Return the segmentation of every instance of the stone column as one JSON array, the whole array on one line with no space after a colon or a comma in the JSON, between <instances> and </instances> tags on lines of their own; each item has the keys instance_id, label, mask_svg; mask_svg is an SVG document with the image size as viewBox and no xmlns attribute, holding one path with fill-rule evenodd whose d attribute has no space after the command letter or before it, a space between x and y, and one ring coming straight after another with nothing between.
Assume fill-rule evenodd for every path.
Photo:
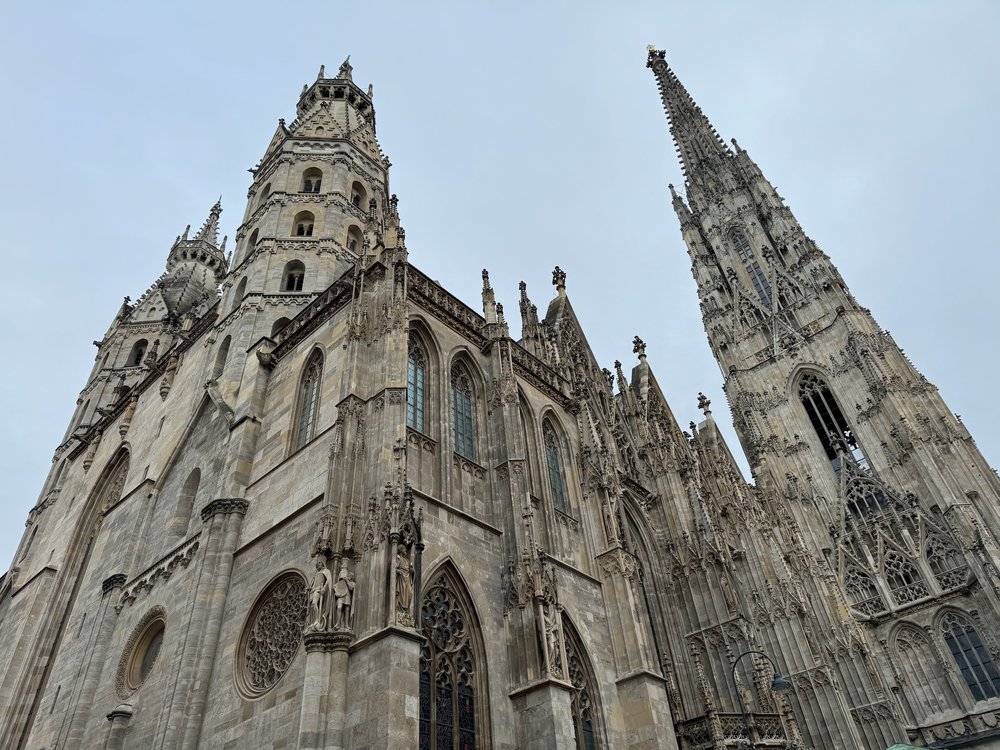
<instances>
[{"instance_id":1,"label":"stone column","mask_svg":"<svg viewBox=\"0 0 1000 750\"><path fill-rule=\"evenodd\" d=\"M86 665L81 684L74 706L67 737L64 746L68 750L82 747L82 742L95 693L101 677L105 670L105 662L108 646L117 621L117 611L112 601L125 584L127 577L123 574L115 574L106 579L102 585L102 600L100 606L92 649Z\"/></svg>"},{"instance_id":2,"label":"stone column","mask_svg":"<svg viewBox=\"0 0 1000 750\"><path fill-rule=\"evenodd\" d=\"M573 686L556 679L545 679L540 683L512 692L510 697L518 717L520 746L526 750L577 750L571 705Z\"/></svg>"},{"instance_id":3,"label":"stone column","mask_svg":"<svg viewBox=\"0 0 1000 750\"><path fill-rule=\"evenodd\" d=\"M126 703L122 703L106 715L110 725L107 739L104 746L105 750L123 750L125 746L125 735L133 713L132 705Z\"/></svg>"},{"instance_id":4,"label":"stone column","mask_svg":"<svg viewBox=\"0 0 1000 750\"><path fill-rule=\"evenodd\" d=\"M187 696L185 704L172 710L173 727L168 725L168 743L172 732L175 747L191 750L197 749L203 725L205 705L212 674L232 570L234 552L238 541L241 524L248 507L247 501L239 498L220 498L209 503L200 513L207 528L204 533L207 539L201 579L195 594L194 611L190 631L193 637L191 650L185 657L180 678L180 694Z\"/></svg>"},{"instance_id":5,"label":"stone column","mask_svg":"<svg viewBox=\"0 0 1000 750\"><path fill-rule=\"evenodd\" d=\"M306 657L298 740L298 750L342 750L345 746L344 728L346 719L348 684L348 651L354 635L350 630L332 632L314 632L304 634Z\"/></svg>"}]
</instances>

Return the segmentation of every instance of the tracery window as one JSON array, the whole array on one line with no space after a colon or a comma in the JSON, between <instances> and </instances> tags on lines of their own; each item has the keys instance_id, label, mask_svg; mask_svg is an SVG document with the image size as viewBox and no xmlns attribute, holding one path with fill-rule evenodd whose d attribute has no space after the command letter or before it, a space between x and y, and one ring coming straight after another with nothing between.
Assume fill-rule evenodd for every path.
<instances>
[{"instance_id":1,"label":"tracery window","mask_svg":"<svg viewBox=\"0 0 1000 750\"><path fill-rule=\"evenodd\" d=\"M556 510L565 513L569 512L566 484L563 472L561 452L557 435L550 421L546 419L543 423L543 437L549 488L553 505Z\"/></svg>"},{"instance_id":2,"label":"tracery window","mask_svg":"<svg viewBox=\"0 0 1000 750\"><path fill-rule=\"evenodd\" d=\"M245 625L240 641L237 660L236 680L241 692L248 697L258 697L272 688L288 668L297 650L306 623L308 594L305 579L297 572L289 572L276 579L258 598Z\"/></svg>"},{"instance_id":3,"label":"tracery window","mask_svg":"<svg viewBox=\"0 0 1000 750\"><path fill-rule=\"evenodd\" d=\"M451 371L451 411L454 451L460 455L471 460L475 460L475 445L473 403L473 392L470 377L466 368L461 364L456 364Z\"/></svg>"},{"instance_id":4,"label":"tracery window","mask_svg":"<svg viewBox=\"0 0 1000 750\"><path fill-rule=\"evenodd\" d=\"M420 432L426 432L425 421L426 381L426 356L418 338L411 332L408 342L407 397L407 426Z\"/></svg>"},{"instance_id":5,"label":"tracery window","mask_svg":"<svg viewBox=\"0 0 1000 750\"><path fill-rule=\"evenodd\" d=\"M838 475L841 468L837 448L851 453L854 460L865 469L869 468L867 459L853 431L844 416L827 383L816 374L811 372L803 375L799 382L798 392L799 397L827 455Z\"/></svg>"},{"instance_id":6,"label":"tracery window","mask_svg":"<svg viewBox=\"0 0 1000 750\"><path fill-rule=\"evenodd\" d=\"M905 695L914 713L914 719L919 722L931 714L947 709L949 697L954 695L948 683L943 668L927 636L912 626L908 625L899 630L894 639L897 665L905 685Z\"/></svg>"},{"instance_id":7,"label":"tracery window","mask_svg":"<svg viewBox=\"0 0 1000 750\"><path fill-rule=\"evenodd\" d=\"M966 561L955 545L938 533L933 532L928 535L925 548L925 555L932 572L942 589L951 589L964 583L968 576L968 566Z\"/></svg>"},{"instance_id":8,"label":"tracery window","mask_svg":"<svg viewBox=\"0 0 1000 750\"><path fill-rule=\"evenodd\" d=\"M872 615L886 611L886 606L872 577L853 564L847 564L845 571L845 588L847 592L852 606L861 613L868 615Z\"/></svg>"},{"instance_id":9,"label":"tracery window","mask_svg":"<svg viewBox=\"0 0 1000 750\"><path fill-rule=\"evenodd\" d=\"M578 642L575 632L568 626L564 618L564 634L570 681L575 689L571 699L571 708L574 730L574 736L577 750L598 750L602 745L599 739L600 735L597 722L596 692L582 647Z\"/></svg>"},{"instance_id":10,"label":"tracery window","mask_svg":"<svg viewBox=\"0 0 1000 750\"><path fill-rule=\"evenodd\" d=\"M485 692L480 689L474 648L471 613L458 593L458 585L443 571L426 591L421 607L421 620L425 641L421 649L419 683L419 750L472 750L486 744L480 713L486 714L485 706L479 706L485 699Z\"/></svg>"},{"instance_id":11,"label":"tracery window","mask_svg":"<svg viewBox=\"0 0 1000 750\"><path fill-rule=\"evenodd\" d=\"M884 577L897 604L902 605L930 595L928 589L915 565L898 552L889 552L885 557L883 564Z\"/></svg>"},{"instance_id":12,"label":"tracery window","mask_svg":"<svg viewBox=\"0 0 1000 750\"><path fill-rule=\"evenodd\" d=\"M941 626L945 641L957 666L975 701L1000 697L1000 674L995 663L993 655L983 642L977 630L968 617L957 612L948 612L941 622Z\"/></svg>"},{"instance_id":13,"label":"tracery window","mask_svg":"<svg viewBox=\"0 0 1000 750\"><path fill-rule=\"evenodd\" d=\"M297 412L295 428L293 432L293 450L300 448L310 441L315 436L316 422L318 417L323 360L322 354L317 350L309 357L299 388L299 397L297 401Z\"/></svg>"},{"instance_id":14,"label":"tracery window","mask_svg":"<svg viewBox=\"0 0 1000 750\"><path fill-rule=\"evenodd\" d=\"M746 234L740 230L733 230L729 236L730 244L743 266L761 302L766 308L771 309L772 305L772 292L770 284L754 253Z\"/></svg>"}]
</instances>

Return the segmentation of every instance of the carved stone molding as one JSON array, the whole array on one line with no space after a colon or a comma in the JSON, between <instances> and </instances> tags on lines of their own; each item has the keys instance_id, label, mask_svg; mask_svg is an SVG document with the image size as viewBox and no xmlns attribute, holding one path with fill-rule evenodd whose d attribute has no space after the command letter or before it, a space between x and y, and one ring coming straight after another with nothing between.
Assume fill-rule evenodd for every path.
<instances>
[{"instance_id":1,"label":"carved stone molding","mask_svg":"<svg viewBox=\"0 0 1000 750\"><path fill-rule=\"evenodd\" d=\"M102 594L106 594L115 589L124 587L127 580L126 575L119 573L111 576L104 580L102 584Z\"/></svg>"},{"instance_id":2,"label":"carved stone molding","mask_svg":"<svg viewBox=\"0 0 1000 750\"><path fill-rule=\"evenodd\" d=\"M306 633L303 638L306 652L325 652L348 651L355 635L348 631L333 632L314 632Z\"/></svg>"},{"instance_id":3,"label":"carved stone molding","mask_svg":"<svg viewBox=\"0 0 1000 750\"><path fill-rule=\"evenodd\" d=\"M241 498L219 498L210 502L202 509L201 514L202 521L206 522L217 514L232 514L245 515L249 506L249 502Z\"/></svg>"},{"instance_id":4,"label":"carved stone molding","mask_svg":"<svg viewBox=\"0 0 1000 750\"><path fill-rule=\"evenodd\" d=\"M121 597L115 608L120 612L123 607L133 604L140 593L151 591L159 580L167 580L179 568L186 568L194 558L199 548L199 536L194 537L129 581L118 584L123 589ZM107 586L116 576L113 576L104 582Z\"/></svg>"}]
</instances>

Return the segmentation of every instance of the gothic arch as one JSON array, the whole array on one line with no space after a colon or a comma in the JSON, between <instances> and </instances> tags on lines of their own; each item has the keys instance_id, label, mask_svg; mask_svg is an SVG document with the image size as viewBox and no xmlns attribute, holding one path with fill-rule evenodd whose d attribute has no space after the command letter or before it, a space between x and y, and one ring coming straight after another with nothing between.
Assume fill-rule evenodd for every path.
<instances>
[{"instance_id":1,"label":"gothic arch","mask_svg":"<svg viewBox=\"0 0 1000 750\"><path fill-rule=\"evenodd\" d=\"M419 750L470 746L487 750L492 746L487 662L480 621L468 587L451 559L446 557L424 579L428 582L422 586L419 627L426 638L421 648L419 680Z\"/></svg>"},{"instance_id":2,"label":"gothic arch","mask_svg":"<svg viewBox=\"0 0 1000 750\"><path fill-rule=\"evenodd\" d=\"M526 468L525 475L527 479L527 488L530 494L536 496L540 495L540 466L539 455L535 436L537 427L534 413L529 402L525 396L523 390L518 386L519 402L518 406L519 418L519 425L524 443Z\"/></svg>"},{"instance_id":3,"label":"gothic arch","mask_svg":"<svg viewBox=\"0 0 1000 750\"><path fill-rule=\"evenodd\" d=\"M313 440L318 431L325 360L325 353L320 345L315 345L307 356L298 381L295 397L292 427L290 438L290 452L297 451Z\"/></svg>"},{"instance_id":4,"label":"gothic arch","mask_svg":"<svg viewBox=\"0 0 1000 750\"><path fill-rule=\"evenodd\" d=\"M569 680L575 689L571 702L573 717L574 734L578 750L601 750L608 747L604 725L603 714L597 679L593 670L593 662L578 632L565 610L562 615L563 632L567 658Z\"/></svg>"},{"instance_id":5,"label":"gothic arch","mask_svg":"<svg viewBox=\"0 0 1000 750\"><path fill-rule=\"evenodd\" d=\"M947 659L950 654L953 663L973 700L977 701L1000 697L1000 653L987 630L983 628L979 618L972 613L952 607L945 607L934 617L934 632L944 639L944 649Z\"/></svg>"},{"instance_id":6,"label":"gothic arch","mask_svg":"<svg viewBox=\"0 0 1000 750\"><path fill-rule=\"evenodd\" d=\"M450 447L453 451L474 462L485 463L484 455L487 444L486 433L487 418L485 401L486 397L485 379L479 366L466 347L459 347L450 353L447 373L448 393L448 415ZM471 432L471 440L462 440L467 431ZM468 414L463 412L462 402L469 410ZM472 455L466 455L471 447Z\"/></svg>"},{"instance_id":7,"label":"gothic arch","mask_svg":"<svg viewBox=\"0 0 1000 750\"><path fill-rule=\"evenodd\" d=\"M442 380L438 376L442 354L439 345L430 328L423 319L414 317L409 320L408 333L407 390L407 426L437 440L437 426L439 421L436 417L442 394L436 391ZM417 371L422 364L423 374L421 379Z\"/></svg>"},{"instance_id":8,"label":"gothic arch","mask_svg":"<svg viewBox=\"0 0 1000 750\"><path fill-rule=\"evenodd\" d=\"M903 621L894 628L889 637L890 657L896 666L901 688L915 723L925 722L929 717L946 710L957 702L954 691L946 676L946 666L941 662L940 653L924 630L912 622Z\"/></svg>"},{"instance_id":9,"label":"gothic arch","mask_svg":"<svg viewBox=\"0 0 1000 750\"><path fill-rule=\"evenodd\" d=\"M541 412L539 426L541 440L540 467L543 476L542 484L545 489L545 495L553 508L561 512L574 517L579 515L577 489L577 485L573 471L573 459L567 431L552 407L546 407ZM562 498L558 486L560 476L562 487Z\"/></svg>"}]
</instances>

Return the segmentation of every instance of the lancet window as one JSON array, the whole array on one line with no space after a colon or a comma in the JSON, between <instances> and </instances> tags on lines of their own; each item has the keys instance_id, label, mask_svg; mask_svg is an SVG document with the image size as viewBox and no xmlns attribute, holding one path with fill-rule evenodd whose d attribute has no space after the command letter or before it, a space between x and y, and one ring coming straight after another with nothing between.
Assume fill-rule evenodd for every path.
<instances>
[{"instance_id":1,"label":"lancet window","mask_svg":"<svg viewBox=\"0 0 1000 750\"><path fill-rule=\"evenodd\" d=\"M409 336L408 349L407 384L407 426L420 432L426 432L425 416L426 398L426 381L427 359L423 348L418 338L412 332Z\"/></svg>"},{"instance_id":2,"label":"lancet window","mask_svg":"<svg viewBox=\"0 0 1000 750\"><path fill-rule=\"evenodd\" d=\"M983 642L976 628L968 617L958 612L948 612L940 623L945 641L955 662L975 701L1000 697L1000 675L992 653Z\"/></svg>"},{"instance_id":3,"label":"lancet window","mask_svg":"<svg viewBox=\"0 0 1000 750\"><path fill-rule=\"evenodd\" d=\"M896 663L906 687L904 693L918 722L932 714L946 709L949 698L953 693L947 682L943 668L930 641L924 633L909 625L900 629L895 638Z\"/></svg>"},{"instance_id":4,"label":"lancet window","mask_svg":"<svg viewBox=\"0 0 1000 750\"><path fill-rule=\"evenodd\" d=\"M473 391L469 374L464 365L456 364L451 371L451 411L454 451L460 455L474 461L476 456L475 448Z\"/></svg>"},{"instance_id":5,"label":"lancet window","mask_svg":"<svg viewBox=\"0 0 1000 750\"><path fill-rule=\"evenodd\" d=\"M600 740L600 732L598 728L598 708L596 700L597 694L584 652L572 628L568 627L564 618L563 627L570 681L575 689L571 698L571 708L574 731L574 739L577 750L597 750L603 746Z\"/></svg>"},{"instance_id":6,"label":"lancet window","mask_svg":"<svg viewBox=\"0 0 1000 750\"><path fill-rule=\"evenodd\" d=\"M772 305L772 290L769 282L755 255L752 247L745 233L740 230L733 230L728 237L733 250L742 264L761 302L766 308L771 309Z\"/></svg>"},{"instance_id":7,"label":"lancet window","mask_svg":"<svg viewBox=\"0 0 1000 750\"><path fill-rule=\"evenodd\" d=\"M843 414L827 383L816 374L811 372L803 375L799 382L798 395L829 459L838 475L841 468L840 452L849 451L856 462L865 469L869 468L867 459L854 433Z\"/></svg>"},{"instance_id":8,"label":"lancet window","mask_svg":"<svg viewBox=\"0 0 1000 750\"><path fill-rule=\"evenodd\" d=\"M309 357L299 388L299 396L297 400L297 412L295 426L293 433L293 450L300 448L309 442L315 435L316 423L318 418L323 361L321 352L317 350Z\"/></svg>"},{"instance_id":9,"label":"lancet window","mask_svg":"<svg viewBox=\"0 0 1000 750\"><path fill-rule=\"evenodd\" d=\"M567 489L563 470L562 459L558 437L550 421L546 419L543 423L543 439L549 488L553 505L556 510L565 513L569 512Z\"/></svg>"},{"instance_id":10,"label":"lancet window","mask_svg":"<svg viewBox=\"0 0 1000 750\"><path fill-rule=\"evenodd\" d=\"M423 598L421 606L421 622L425 639L421 650L419 680L419 750L476 750L489 744L485 727L486 697L479 675L480 668L473 614L460 586L445 570L434 579Z\"/></svg>"}]
</instances>

